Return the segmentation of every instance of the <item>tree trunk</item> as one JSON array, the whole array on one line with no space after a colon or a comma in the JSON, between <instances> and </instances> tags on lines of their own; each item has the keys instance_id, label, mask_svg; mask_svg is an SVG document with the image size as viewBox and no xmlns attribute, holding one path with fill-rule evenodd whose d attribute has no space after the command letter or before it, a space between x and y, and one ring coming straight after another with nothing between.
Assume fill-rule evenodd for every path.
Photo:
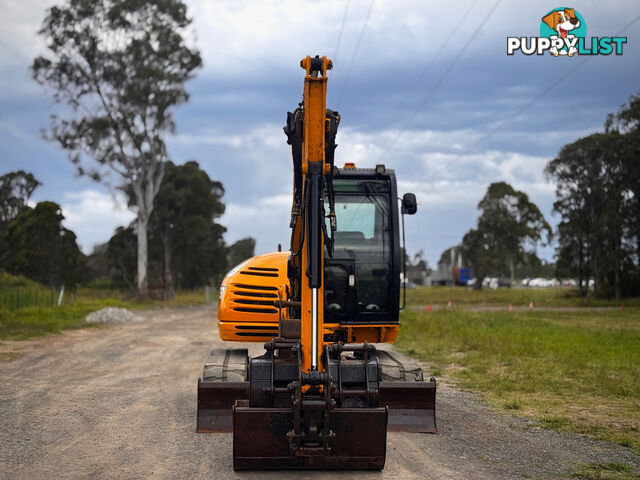
<instances>
[{"instance_id":1,"label":"tree trunk","mask_svg":"<svg viewBox=\"0 0 640 480\"><path fill-rule=\"evenodd\" d=\"M138 249L137 260L137 282L138 296L142 298L146 297L148 293L147 273L148 261L148 241L147 237L148 217L145 215L141 215L142 208L139 208L138 212L137 231L137 245Z\"/></svg>"},{"instance_id":2,"label":"tree trunk","mask_svg":"<svg viewBox=\"0 0 640 480\"><path fill-rule=\"evenodd\" d=\"M131 185L133 189L136 200L137 212L137 233L138 247L137 270L137 281L138 295L141 297L146 297L148 293L147 269L148 267L148 225L151 214L153 210L153 202L158 191L164 175L164 163L158 165L153 165L149 167L144 171L139 172L136 180Z\"/></svg>"},{"instance_id":3,"label":"tree trunk","mask_svg":"<svg viewBox=\"0 0 640 480\"><path fill-rule=\"evenodd\" d=\"M512 287L515 283L515 277L514 262L512 256L510 259L510 281Z\"/></svg>"},{"instance_id":4,"label":"tree trunk","mask_svg":"<svg viewBox=\"0 0 640 480\"><path fill-rule=\"evenodd\" d=\"M482 288L482 282L484 278L484 274L480 274L482 275L476 275L476 282L473 286L473 289L476 290L481 290ZM472 270L477 272L480 270L474 269Z\"/></svg>"},{"instance_id":5,"label":"tree trunk","mask_svg":"<svg viewBox=\"0 0 640 480\"><path fill-rule=\"evenodd\" d=\"M640 273L640 231L637 235L637 258L638 264L637 269ZM637 296L640 296L640 282L638 282L638 285ZM639 219L640 221L640 216Z\"/></svg>"},{"instance_id":6,"label":"tree trunk","mask_svg":"<svg viewBox=\"0 0 640 480\"><path fill-rule=\"evenodd\" d=\"M614 283L615 299L620 300L622 295L621 288L621 246L623 234L619 231L613 251L614 259Z\"/></svg>"},{"instance_id":7,"label":"tree trunk","mask_svg":"<svg viewBox=\"0 0 640 480\"><path fill-rule=\"evenodd\" d=\"M173 288L173 282L171 268L171 250L169 242L169 236L167 232L163 236L163 261L164 265L163 272L163 299L166 300L173 298L174 291Z\"/></svg>"},{"instance_id":8,"label":"tree trunk","mask_svg":"<svg viewBox=\"0 0 640 480\"><path fill-rule=\"evenodd\" d=\"M578 249L578 280L580 295L582 298L586 297L586 290L583 285L584 279L584 257L582 247L582 242L580 239L580 246Z\"/></svg>"}]
</instances>

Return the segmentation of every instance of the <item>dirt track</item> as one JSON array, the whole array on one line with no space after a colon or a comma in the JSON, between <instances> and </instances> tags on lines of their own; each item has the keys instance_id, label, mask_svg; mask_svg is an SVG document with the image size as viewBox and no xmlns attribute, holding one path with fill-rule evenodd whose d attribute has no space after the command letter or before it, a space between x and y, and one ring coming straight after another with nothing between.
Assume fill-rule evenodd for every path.
<instances>
[{"instance_id":1,"label":"dirt track","mask_svg":"<svg viewBox=\"0 0 640 480\"><path fill-rule=\"evenodd\" d=\"M195 434L196 381L207 353L214 344L221 344L215 328L215 311L209 308L144 312L145 321L141 323L79 330L26 342L10 342L0 346L0 352L18 352L16 358L0 361L0 478L216 478L326 478L328 474L317 472L252 472L234 473L231 466L231 434ZM560 434L538 428L535 423L494 413L474 395L446 387L441 381L438 396L438 435L389 433L386 468L381 472L337 472L331 477L350 478L423 478L454 479L552 478L566 474L578 462L624 462L640 474L640 458L625 448L575 435Z\"/></svg>"}]
</instances>

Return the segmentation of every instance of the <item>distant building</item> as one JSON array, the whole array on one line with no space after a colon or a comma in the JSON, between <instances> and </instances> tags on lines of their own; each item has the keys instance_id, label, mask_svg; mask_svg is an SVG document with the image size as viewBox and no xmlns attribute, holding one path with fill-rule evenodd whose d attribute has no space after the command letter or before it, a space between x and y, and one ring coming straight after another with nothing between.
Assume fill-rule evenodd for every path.
<instances>
[{"instance_id":1,"label":"distant building","mask_svg":"<svg viewBox=\"0 0 640 480\"><path fill-rule=\"evenodd\" d=\"M434 273L431 280L433 285L465 285L471 278L471 269L464 266L462 255L458 247L455 246L448 249L443 252L437 266L437 269Z\"/></svg>"},{"instance_id":2,"label":"distant building","mask_svg":"<svg viewBox=\"0 0 640 480\"><path fill-rule=\"evenodd\" d=\"M426 286L430 285L429 281L432 270L429 267L427 262L423 257L423 252L421 251L414 256L413 261L407 258L406 265L406 279L409 285Z\"/></svg>"}]
</instances>

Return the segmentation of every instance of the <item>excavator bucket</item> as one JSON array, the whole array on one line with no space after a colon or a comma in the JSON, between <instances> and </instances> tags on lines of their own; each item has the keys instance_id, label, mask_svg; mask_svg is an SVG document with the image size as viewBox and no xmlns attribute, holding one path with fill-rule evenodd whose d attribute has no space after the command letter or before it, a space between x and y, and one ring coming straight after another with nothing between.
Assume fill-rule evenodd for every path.
<instances>
[{"instance_id":1,"label":"excavator bucket","mask_svg":"<svg viewBox=\"0 0 640 480\"><path fill-rule=\"evenodd\" d=\"M326 469L379 470L384 467L386 451L386 438L388 411L387 407L369 408L338 408L331 411L329 430L334 434L328 449L320 445L314 450L308 449L297 451L292 449L289 439L294 423L293 411L289 408L261 408L249 407L247 401L237 401L233 411L233 462L235 470L276 469Z\"/></svg>"}]
</instances>

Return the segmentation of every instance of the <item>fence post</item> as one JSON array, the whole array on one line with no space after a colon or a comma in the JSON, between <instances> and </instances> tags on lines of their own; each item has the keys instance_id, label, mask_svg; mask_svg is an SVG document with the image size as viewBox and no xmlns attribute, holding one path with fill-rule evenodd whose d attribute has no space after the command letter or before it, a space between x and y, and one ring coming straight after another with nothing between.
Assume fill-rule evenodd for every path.
<instances>
[{"instance_id":1,"label":"fence post","mask_svg":"<svg viewBox=\"0 0 640 480\"><path fill-rule=\"evenodd\" d=\"M61 306L64 295L64 284L61 288L58 300L58 306Z\"/></svg>"}]
</instances>

